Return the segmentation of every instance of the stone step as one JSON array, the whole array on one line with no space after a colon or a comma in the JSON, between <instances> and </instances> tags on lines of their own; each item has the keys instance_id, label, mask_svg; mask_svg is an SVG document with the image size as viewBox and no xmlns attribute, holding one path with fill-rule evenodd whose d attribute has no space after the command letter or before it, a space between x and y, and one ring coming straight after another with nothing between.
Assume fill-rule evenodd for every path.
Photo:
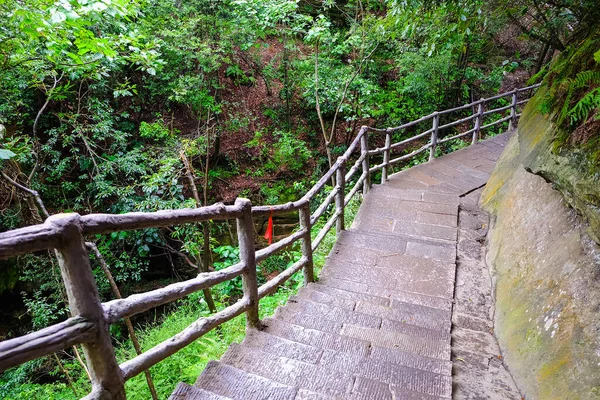
<instances>
[{"instance_id":1,"label":"stone step","mask_svg":"<svg viewBox=\"0 0 600 400\"><path fill-rule=\"evenodd\" d=\"M424 176L435 177L435 179L442 183L455 187L461 192L466 193L486 183L487 182L471 175L464 174L458 177L451 177L443 174L429 167L427 163L421 165L412 172L414 174L418 173Z\"/></svg>"},{"instance_id":2,"label":"stone step","mask_svg":"<svg viewBox=\"0 0 600 400\"><path fill-rule=\"evenodd\" d=\"M393 307L389 307L381 306L367 302L359 301L356 306L354 311L379 317L383 320L391 320L410 325L414 325L420 327L449 333L451 326L451 314L448 312L440 312L439 310L417 306L405 305L407 303L395 302Z\"/></svg>"},{"instance_id":3,"label":"stone step","mask_svg":"<svg viewBox=\"0 0 600 400\"><path fill-rule=\"evenodd\" d=\"M400 387L396 385L387 385L387 384L365 378L357 377L353 390L356 395L361 395L370 400L438 400L447 399L447 397L442 397L430 395L424 393L414 392Z\"/></svg>"},{"instance_id":4,"label":"stone step","mask_svg":"<svg viewBox=\"0 0 600 400\"><path fill-rule=\"evenodd\" d=\"M463 180L468 180L471 176L481 180L487 181L491 175L485 172L461 166L454 162L448 162L444 159L437 159L428 163L428 168L432 171L438 172L447 176Z\"/></svg>"},{"instance_id":5,"label":"stone step","mask_svg":"<svg viewBox=\"0 0 600 400\"><path fill-rule=\"evenodd\" d=\"M452 390L452 376L446 375L438 374L383 361L371 356L369 357L363 357L346 353L341 353L330 351L325 351L319 363L330 368L332 368L383 383L392 384L413 392L418 392L441 397L450 397Z\"/></svg>"},{"instance_id":6,"label":"stone step","mask_svg":"<svg viewBox=\"0 0 600 400\"><path fill-rule=\"evenodd\" d=\"M406 222L404 223L397 223L394 225L393 232L402 234L408 236L427 240L431 239L455 242L457 235L457 231L456 227L451 227L440 225L434 225L426 223L410 222Z\"/></svg>"},{"instance_id":7,"label":"stone step","mask_svg":"<svg viewBox=\"0 0 600 400\"><path fill-rule=\"evenodd\" d=\"M323 353L323 349L318 348L290 340L277 336L272 335L264 331L254 329L247 330L245 338L242 343L245 346L251 347L279 356L290 358L308 363L316 364Z\"/></svg>"},{"instance_id":8,"label":"stone step","mask_svg":"<svg viewBox=\"0 0 600 400\"><path fill-rule=\"evenodd\" d=\"M425 328L400 321L383 319L382 322L381 330L401 333L410 336L414 336L435 341L449 341L451 337L449 332Z\"/></svg>"},{"instance_id":9,"label":"stone step","mask_svg":"<svg viewBox=\"0 0 600 400\"><path fill-rule=\"evenodd\" d=\"M287 385L297 388L302 388L314 392L335 397L350 393L354 380L353 375L333 368L327 368L321 364L317 365L306 363L293 359L278 356L249 347L244 347L233 343L221 359L222 362L256 375Z\"/></svg>"},{"instance_id":10,"label":"stone step","mask_svg":"<svg viewBox=\"0 0 600 400\"><path fill-rule=\"evenodd\" d=\"M411 304L393 300L391 307L373 303L367 300L363 300L356 302L327 294L313 289L311 286L300 289L294 298L300 303L305 299L312 302L324 304L331 307L337 307L358 313L370 315L385 319L391 320L408 325L412 325L424 328L450 333L451 312ZM347 318L341 322L352 323ZM315 315L313 313L302 310L301 312Z\"/></svg>"},{"instance_id":11,"label":"stone step","mask_svg":"<svg viewBox=\"0 0 600 400\"><path fill-rule=\"evenodd\" d=\"M370 347L370 354L376 354L377 358L387 362L436 373L449 375L451 370L451 363L449 362L404 351L387 348L381 348L372 344ZM341 332L344 322L339 323L299 312L291 312L288 314L279 310L276 314L276 318L283 318L283 321L311 329L315 329L330 333L337 334ZM409 336L414 336L420 341L424 339L435 341L442 341L443 345L450 343L451 337L449 333L444 333L411 326L406 324L397 323L398 326L391 325L396 321L383 321L385 325L381 328L384 330L389 330ZM288 351L286 357L298 359L302 361L307 361L303 352L307 351L303 348L295 351ZM275 346L262 346L261 350L278 355L285 355ZM335 330L325 331L335 324ZM315 356L313 356L306 362L312 362ZM324 351L321 349L317 349L316 351Z\"/></svg>"},{"instance_id":12,"label":"stone step","mask_svg":"<svg viewBox=\"0 0 600 400\"><path fill-rule=\"evenodd\" d=\"M362 293L349 291L329 286L317 282L315 283L309 283L307 287L314 291L317 291L328 295L351 300L356 301L368 301L372 303L384 306L389 306L391 299L387 297L380 297Z\"/></svg>"},{"instance_id":13,"label":"stone step","mask_svg":"<svg viewBox=\"0 0 600 400\"><path fill-rule=\"evenodd\" d=\"M297 389L293 387L276 382L217 361L210 361L203 372L195 383L196 386L208 391L237 400L261 400L265 399L280 400L292 400L296 397Z\"/></svg>"},{"instance_id":14,"label":"stone step","mask_svg":"<svg viewBox=\"0 0 600 400\"><path fill-rule=\"evenodd\" d=\"M279 309L275 320L294 327L293 336L287 331L282 335L277 332L270 332L275 335L323 349L340 349L337 351L355 352L352 348L348 348L346 342L338 343L347 337L359 340L363 343L351 343L352 347L368 345L367 341L373 345L395 349L423 356L445 360L450 360L450 336L447 332L444 336L430 336L430 332L437 332L422 328L417 332L414 327L406 331L407 324L402 324L398 326L386 325L387 329L380 329L346 323L339 321L342 326L337 332L318 330L323 325L325 329L337 322L328 320L325 316L307 314L287 306ZM307 335L314 335L320 338L326 335L331 336L321 339L324 343L315 344L311 342ZM364 350L358 353L365 356L369 353ZM334 344L329 344L332 339ZM304 322L313 320L309 323Z\"/></svg>"},{"instance_id":15,"label":"stone step","mask_svg":"<svg viewBox=\"0 0 600 400\"><path fill-rule=\"evenodd\" d=\"M396 255L416 256L422 258L437 260L444 262L454 262L456 258L456 249L455 242L437 238L413 236L398 232L397 227L404 223L400 220L390 219L391 225L387 228L390 232L382 232L379 225L372 229L363 227L373 223L378 217L368 214L366 221L359 221L356 226L349 230L343 231L331 252L329 256L336 256L352 262L375 264L377 260ZM415 216L410 218L423 220L432 215L436 218L440 217L441 221L437 227L447 230L456 231L456 216L416 212ZM393 242L395 247L391 250L386 250L373 243L379 242L383 243L387 241ZM431 225L426 222L419 225Z\"/></svg>"},{"instance_id":16,"label":"stone step","mask_svg":"<svg viewBox=\"0 0 600 400\"><path fill-rule=\"evenodd\" d=\"M182 382L179 382L174 391L169 398L169 400L231 400L231 398L219 395L212 392L207 391L198 387L192 386Z\"/></svg>"},{"instance_id":17,"label":"stone step","mask_svg":"<svg viewBox=\"0 0 600 400\"><path fill-rule=\"evenodd\" d=\"M307 314L293 308L293 303L288 302L287 306L278 307L273 317L278 320L284 321L296 325L306 328L317 330L323 332L335 334L339 334L343 325L344 321L327 319L317 314Z\"/></svg>"},{"instance_id":18,"label":"stone step","mask_svg":"<svg viewBox=\"0 0 600 400\"><path fill-rule=\"evenodd\" d=\"M427 357L443 360L450 360L450 342L430 340L387 330L381 330L365 327L353 325L344 325L340 333L344 337L356 338L368 342L372 345L394 349L416 354Z\"/></svg>"},{"instance_id":19,"label":"stone step","mask_svg":"<svg viewBox=\"0 0 600 400\"><path fill-rule=\"evenodd\" d=\"M392 202L397 200L412 201L419 201L429 203L446 204L458 207L459 203L459 196L454 194L449 194L424 190L399 189L395 187L384 184L382 185L373 185L368 196L372 195L376 198L383 197L387 197L392 198L388 201L393 204ZM456 170L457 174L462 174L460 171ZM395 209L401 211L400 207Z\"/></svg>"},{"instance_id":20,"label":"stone step","mask_svg":"<svg viewBox=\"0 0 600 400\"><path fill-rule=\"evenodd\" d=\"M318 290L313 289L311 285L300 288L297 293L294 297L299 301L305 298L311 301L317 302L328 305L343 308L351 311L355 309L358 300L347 297L337 296L324 293Z\"/></svg>"},{"instance_id":21,"label":"stone step","mask_svg":"<svg viewBox=\"0 0 600 400\"><path fill-rule=\"evenodd\" d=\"M473 190L474 187L484 186L489 178L489 175L475 170L468 171L455 169L446 164L438 165L434 165L434 163L427 163L420 166L421 171L429 175L435 176L440 180L456 186L461 185L460 187L468 191Z\"/></svg>"},{"instance_id":22,"label":"stone step","mask_svg":"<svg viewBox=\"0 0 600 400\"><path fill-rule=\"evenodd\" d=\"M400 213L404 211L417 211L456 216L458 215L458 205L456 201L452 204L447 204L435 202L416 201L396 199L391 205L388 198L387 204L391 206L391 210L396 211ZM400 182L406 182L396 176L390 179L389 183ZM376 199L381 193L377 195L371 194L367 195L367 199L370 198ZM386 201L385 196L381 196L382 201ZM394 190L398 190L397 185ZM427 193L427 190L423 191Z\"/></svg>"},{"instance_id":23,"label":"stone step","mask_svg":"<svg viewBox=\"0 0 600 400\"><path fill-rule=\"evenodd\" d=\"M343 278L329 277L323 277L319 280L318 284L325 287L343 291L357 293L361 295L373 296L381 298L387 298L400 301L407 303L445 310L451 310L452 306L452 299L425 295L421 294L408 292L395 288L388 288L380 286L375 286L360 282L349 280Z\"/></svg>"},{"instance_id":24,"label":"stone step","mask_svg":"<svg viewBox=\"0 0 600 400\"><path fill-rule=\"evenodd\" d=\"M413 353L391 348L372 345L371 348L370 357L377 360L389 363L401 365L412 368L426 371L442 375L451 376L452 372L452 362L447 360L418 355Z\"/></svg>"},{"instance_id":25,"label":"stone step","mask_svg":"<svg viewBox=\"0 0 600 400\"><path fill-rule=\"evenodd\" d=\"M403 190L410 189L419 189L424 191L444 194L456 196L461 196L465 191L457 187L446 182L441 182L435 185L428 185L418 180L413 179L409 177L402 178L398 177L391 177L396 179L387 183L392 187Z\"/></svg>"},{"instance_id":26,"label":"stone step","mask_svg":"<svg viewBox=\"0 0 600 400\"><path fill-rule=\"evenodd\" d=\"M305 298L293 297L299 300L295 303L288 303L285 307L279 308L282 312L281 315L292 315L295 313L302 313L333 321L355 325L369 327L377 329L381 326L381 318L374 316L357 312L339 307L331 306L322 303L314 302Z\"/></svg>"},{"instance_id":27,"label":"stone step","mask_svg":"<svg viewBox=\"0 0 600 400\"><path fill-rule=\"evenodd\" d=\"M374 250L383 252L384 255L391 254L404 254L406 247L406 241L405 239L396 235L387 234L383 233L365 232L357 230L345 230L337 237L336 244L348 246L353 246L357 248Z\"/></svg>"},{"instance_id":28,"label":"stone step","mask_svg":"<svg viewBox=\"0 0 600 400\"><path fill-rule=\"evenodd\" d=\"M452 380L451 376L438 374L387 362L370 356L364 357L352 354L326 350L317 365L302 362L297 360L279 356L253 348L233 344L221 359L222 362L250 373L284 384L324 395L347 398L356 376L379 382L394 385L406 390L438 396L450 396Z\"/></svg>"},{"instance_id":29,"label":"stone step","mask_svg":"<svg viewBox=\"0 0 600 400\"><path fill-rule=\"evenodd\" d=\"M450 362L394 349L379 347L371 344L368 356L375 360L404 366L444 375L450 375L452 365ZM285 339L262 332L256 331L251 331L250 334L253 338L257 332L268 337L260 341L259 346L255 346L256 342L254 339L241 343L244 345L257 347L259 350L277 355L295 359L309 363L317 363L324 351L329 351ZM311 316L299 313L297 313L290 322L298 321L298 326ZM421 332L411 332L415 336L422 338L426 336ZM445 339L437 338L437 340L443 340L450 341L450 335L446 335ZM284 349L282 350L281 342L283 342ZM341 330L341 323L337 333Z\"/></svg>"},{"instance_id":30,"label":"stone step","mask_svg":"<svg viewBox=\"0 0 600 400\"><path fill-rule=\"evenodd\" d=\"M495 166L495 163L489 163L487 160L483 162L481 161L477 162L475 167L471 162L469 166L465 164L459 160L452 158L444 158L444 164L448 165L465 174L470 174L474 175L478 172L489 175L491 174Z\"/></svg>"},{"instance_id":31,"label":"stone step","mask_svg":"<svg viewBox=\"0 0 600 400\"><path fill-rule=\"evenodd\" d=\"M444 262L454 262L456 258L456 248L455 243L442 239L412 236L398 232L393 232L397 225L404 224L401 220L389 219L392 223L389 228L389 232L381 232L379 225L373 229L364 229L363 222L359 221L358 225L349 230L343 231L331 252L329 256L337 256L352 262L375 263L380 259L396 255L415 256L421 258L436 260ZM456 230L456 216L416 212L416 217L410 218L428 218L432 215L436 218L440 217L439 227L447 229ZM397 245L393 251L387 251L374 245L372 248L367 246L377 241L385 242L387 240L391 240ZM365 223L372 224L372 219L379 218L369 214Z\"/></svg>"},{"instance_id":32,"label":"stone step","mask_svg":"<svg viewBox=\"0 0 600 400\"><path fill-rule=\"evenodd\" d=\"M327 319L320 315L308 314L298 310L287 308L288 306L278 309L274 318L297 325L330 333L339 334L344 324L349 325L343 321L334 321ZM450 341L451 337L450 333L437 330L428 329L398 321L388 320L382 320L382 324L380 329L400 333L409 336L435 341Z\"/></svg>"},{"instance_id":33,"label":"stone step","mask_svg":"<svg viewBox=\"0 0 600 400\"><path fill-rule=\"evenodd\" d=\"M329 257L320 275L323 281L329 278L343 279L366 284L370 286L421 294L434 297L440 297L452 300L454 294L453 285L455 270L455 264L446 263L414 257L395 255L377 261L377 265L353 262L335 257Z\"/></svg>"},{"instance_id":34,"label":"stone step","mask_svg":"<svg viewBox=\"0 0 600 400\"><path fill-rule=\"evenodd\" d=\"M288 340L305 344L322 349L327 349L344 352L348 352L366 356L369 351L369 342L355 337L343 336L301 326L273 318L267 318L262 322L265 327L264 331L273 335L281 337Z\"/></svg>"}]
</instances>

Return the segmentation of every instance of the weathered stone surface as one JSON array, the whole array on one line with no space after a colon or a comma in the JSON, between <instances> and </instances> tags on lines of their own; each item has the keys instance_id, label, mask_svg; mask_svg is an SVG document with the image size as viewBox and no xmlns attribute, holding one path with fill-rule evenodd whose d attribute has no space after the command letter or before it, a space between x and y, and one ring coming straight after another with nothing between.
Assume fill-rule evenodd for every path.
<instances>
[{"instance_id":1,"label":"weathered stone surface","mask_svg":"<svg viewBox=\"0 0 600 400\"><path fill-rule=\"evenodd\" d=\"M338 307L328 305L311 301L303 298L301 302L294 304L288 304L285 308L291 313L298 312L324 319L332 321L344 322L350 324L374 328L379 328L381 324L381 318L375 316L353 311Z\"/></svg>"},{"instance_id":2,"label":"weathered stone surface","mask_svg":"<svg viewBox=\"0 0 600 400\"><path fill-rule=\"evenodd\" d=\"M294 400L331 400L331 396L325 395L320 393L316 393L305 389L300 389ZM346 396L336 396L336 399L351 399L350 395Z\"/></svg>"},{"instance_id":3,"label":"weathered stone surface","mask_svg":"<svg viewBox=\"0 0 600 400\"><path fill-rule=\"evenodd\" d=\"M268 333L301 343L307 344L311 346L323 349L328 349L365 355L368 355L369 344L366 340L333 334L328 333L313 329L303 327L274 319L269 318L264 320L265 330Z\"/></svg>"},{"instance_id":4,"label":"weathered stone surface","mask_svg":"<svg viewBox=\"0 0 600 400\"><path fill-rule=\"evenodd\" d=\"M390 331L401 333L409 336L413 336L429 340L440 341L450 341L451 336L449 332L435 329L426 328L411 324L408 320L401 321L395 320L383 319L382 324L380 329Z\"/></svg>"},{"instance_id":5,"label":"weathered stone surface","mask_svg":"<svg viewBox=\"0 0 600 400\"><path fill-rule=\"evenodd\" d=\"M330 259L321 274L324 283L327 278L335 278L354 281L372 286L391 289L396 289L404 291L432 296L451 298L453 294L454 269L434 260L420 259L407 256L387 257L378 262L391 266L396 265L396 267L380 267L376 265L363 265L348 262L344 260ZM414 260L414 262L403 264L397 264L399 257L403 259Z\"/></svg>"},{"instance_id":6,"label":"weathered stone surface","mask_svg":"<svg viewBox=\"0 0 600 400\"><path fill-rule=\"evenodd\" d=\"M276 400L292 400L296 397L297 390L287 385L281 384L216 361L210 361L196 382L195 385L211 392L237 400L261 400L266 398Z\"/></svg>"},{"instance_id":7,"label":"weathered stone surface","mask_svg":"<svg viewBox=\"0 0 600 400\"><path fill-rule=\"evenodd\" d=\"M384 383L365 378L358 377L355 382L353 389L353 393L356 397L356 399L367 400L373 400L377 399L386 400L393 400L392 394L389 385Z\"/></svg>"},{"instance_id":8,"label":"weathered stone surface","mask_svg":"<svg viewBox=\"0 0 600 400\"><path fill-rule=\"evenodd\" d=\"M320 315L306 314L294 308L286 306L287 307L279 307L276 311L274 318L286 322L306 328L312 329L323 332L335 334L339 334L343 325L343 321L337 321L324 318Z\"/></svg>"},{"instance_id":9,"label":"weathered stone surface","mask_svg":"<svg viewBox=\"0 0 600 400\"><path fill-rule=\"evenodd\" d=\"M411 223L400 223L394 225L393 232L411 236L415 236L419 238L432 239L437 239L449 241L456 241L456 228L437 225L432 225L413 222Z\"/></svg>"},{"instance_id":10,"label":"weathered stone surface","mask_svg":"<svg viewBox=\"0 0 600 400\"><path fill-rule=\"evenodd\" d=\"M394 253L403 254L406 248L406 241L402 238L396 236L378 235L356 231L343 231L336 242L342 245L349 245L361 248L374 250L382 252L385 254L396 254Z\"/></svg>"},{"instance_id":11,"label":"weathered stone surface","mask_svg":"<svg viewBox=\"0 0 600 400\"><path fill-rule=\"evenodd\" d=\"M384 383L396 385L411 391L440 396L450 397L452 381L451 377L399 365L378 360L371 357L367 358L353 355L328 351L324 353L320 363L329 367L347 371L358 376Z\"/></svg>"},{"instance_id":12,"label":"weathered stone surface","mask_svg":"<svg viewBox=\"0 0 600 400\"><path fill-rule=\"evenodd\" d=\"M393 349L376 346L372 346L370 356L371 358L387 362L406 366L412 368L418 369L444 375L451 376L452 363L449 361L417 355L413 353L402 351L397 349Z\"/></svg>"},{"instance_id":13,"label":"weathered stone surface","mask_svg":"<svg viewBox=\"0 0 600 400\"><path fill-rule=\"evenodd\" d=\"M355 302L358 301L367 301L372 303L381 305L386 306L390 304L390 299L386 297L382 297L374 296L362 293L348 291L324 285L317 283L310 283L308 286L311 290L316 291L333 296L337 298L342 298L351 300Z\"/></svg>"},{"instance_id":14,"label":"weathered stone surface","mask_svg":"<svg viewBox=\"0 0 600 400\"><path fill-rule=\"evenodd\" d=\"M356 338L360 338L380 347L386 347L425 356L445 360L450 360L450 344L445 342L428 340L395 332L375 329L351 325L344 325L342 329L341 334L346 337Z\"/></svg>"},{"instance_id":15,"label":"weathered stone surface","mask_svg":"<svg viewBox=\"0 0 600 400\"><path fill-rule=\"evenodd\" d=\"M356 263L366 265L374 265L379 257L392 255L397 253L390 251L382 251L359 247L355 246L336 243L329 255L329 259L333 259L333 258L346 261L350 263Z\"/></svg>"},{"instance_id":16,"label":"weathered stone surface","mask_svg":"<svg viewBox=\"0 0 600 400\"><path fill-rule=\"evenodd\" d=\"M429 338L435 340L448 340L449 334L450 322L450 315L449 311L392 300L392 307L371 302L371 296L367 296L358 303L346 300L340 302L340 298L312 290L312 286L300 290L297 302L301 303L304 297L311 302L321 303L325 305L343 308L349 311L334 317L327 317L320 311L314 312L305 308L302 304L297 307L289 304L277 310L276 316L296 324L332 333L338 333L342 323L353 324L364 326L372 326L370 317L374 315L382 328L410 335ZM358 321L352 314L360 316ZM367 325L363 322L367 318Z\"/></svg>"},{"instance_id":17,"label":"weathered stone surface","mask_svg":"<svg viewBox=\"0 0 600 400\"><path fill-rule=\"evenodd\" d=\"M356 300L347 297L337 296L322 292L323 291L314 290L311 285L307 287L304 287L298 290L298 294L294 298L298 301L302 301L304 298L311 301L342 308L349 310L354 310L356 305Z\"/></svg>"},{"instance_id":18,"label":"weathered stone surface","mask_svg":"<svg viewBox=\"0 0 600 400\"><path fill-rule=\"evenodd\" d=\"M416 222L423 224L435 225L439 225L447 227L457 227L457 222L456 217L450 215L438 214L423 212L417 212Z\"/></svg>"},{"instance_id":19,"label":"weathered stone surface","mask_svg":"<svg viewBox=\"0 0 600 400\"><path fill-rule=\"evenodd\" d=\"M315 365L284 357L280 357L269 353L262 352L253 348L232 344L220 360L222 362L243 370L292 387L305 389L330 396L342 395L350 391L354 380L352 375L347 372L343 372L337 369L327 367L326 364Z\"/></svg>"},{"instance_id":20,"label":"weathered stone surface","mask_svg":"<svg viewBox=\"0 0 600 400\"><path fill-rule=\"evenodd\" d=\"M416 293L405 292L398 289L389 289L379 286L373 286L360 282L351 281L343 278L327 277L322 277L320 282L328 286L345 290L381 297L386 297L409 303L422 305L430 307L448 310L452 308L452 299L424 295Z\"/></svg>"},{"instance_id":21,"label":"weathered stone surface","mask_svg":"<svg viewBox=\"0 0 600 400\"><path fill-rule=\"evenodd\" d=\"M266 332L253 329L246 331L246 336L242 344L245 346L252 347L265 352L280 356L294 359L308 363L317 363L321 356L323 350L318 348L289 340L285 339L281 337L272 335Z\"/></svg>"},{"instance_id":22,"label":"weathered stone surface","mask_svg":"<svg viewBox=\"0 0 600 400\"><path fill-rule=\"evenodd\" d=\"M446 262L453 262L456 258L456 250L455 246L449 246L442 243L413 241L407 243L407 248L405 254L415 257L445 261Z\"/></svg>"},{"instance_id":23,"label":"weathered stone surface","mask_svg":"<svg viewBox=\"0 0 600 400\"><path fill-rule=\"evenodd\" d=\"M193 386L180 382L176 387L174 391L169 398L169 400L229 400L232 398L221 396L216 394L197 387Z\"/></svg>"},{"instance_id":24,"label":"weathered stone surface","mask_svg":"<svg viewBox=\"0 0 600 400\"><path fill-rule=\"evenodd\" d=\"M450 315L440 312L440 310L415 306L411 307L398 307L394 308L381 306L366 302L358 302L356 309L357 312L371 315L379 317L383 319L392 320L430 329L449 332L450 328Z\"/></svg>"},{"instance_id":25,"label":"weathered stone surface","mask_svg":"<svg viewBox=\"0 0 600 400\"><path fill-rule=\"evenodd\" d=\"M390 389L393 394L393 399L412 400L435 400L448 399L451 397L443 397L435 396L417 392L410 391L401 387L397 385L390 385Z\"/></svg>"}]
</instances>

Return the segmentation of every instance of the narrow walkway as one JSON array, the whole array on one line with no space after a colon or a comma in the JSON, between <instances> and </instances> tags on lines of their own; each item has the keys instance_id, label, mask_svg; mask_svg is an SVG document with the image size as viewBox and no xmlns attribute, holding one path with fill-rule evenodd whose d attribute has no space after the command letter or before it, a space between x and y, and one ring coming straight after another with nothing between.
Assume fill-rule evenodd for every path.
<instances>
[{"instance_id":1,"label":"narrow walkway","mask_svg":"<svg viewBox=\"0 0 600 400\"><path fill-rule=\"evenodd\" d=\"M331 253L318 281L303 288L270 318L264 320L264 330L251 332L241 344L233 344L219 361L210 362L194 386L179 384L171 399L238 399L243 400L276 399L313 400L330 399L417 400L448 399L452 397L451 331L457 254L457 232L460 197L484 185L511 134L507 133L391 176L388 184L375 186L365 198L352 228L341 235Z\"/></svg>"}]
</instances>

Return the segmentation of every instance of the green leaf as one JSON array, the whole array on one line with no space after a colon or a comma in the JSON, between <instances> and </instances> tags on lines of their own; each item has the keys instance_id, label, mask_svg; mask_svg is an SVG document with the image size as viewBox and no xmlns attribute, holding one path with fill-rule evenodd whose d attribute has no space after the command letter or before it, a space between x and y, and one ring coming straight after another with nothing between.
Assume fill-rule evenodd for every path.
<instances>
[{"instance_id":1,"label":"green leaf","mask_svg":"<svg viewBox=\"0 0 600 400\"><path fill-rule=\"evenodd\" d=\"M0 160L7 160L12 158L17 155L16 154L9 150L4 149L0 149Z\"/></svg>"}]
</instances>

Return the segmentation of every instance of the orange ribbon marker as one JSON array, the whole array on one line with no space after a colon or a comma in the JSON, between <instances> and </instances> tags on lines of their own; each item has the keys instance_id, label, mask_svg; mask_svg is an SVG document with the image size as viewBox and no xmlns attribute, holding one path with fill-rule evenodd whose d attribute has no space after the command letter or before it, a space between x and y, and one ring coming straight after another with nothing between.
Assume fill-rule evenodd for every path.
<instances>
[{"instance_id":1,"label":"orange ribbon marker","mask_svg":"<svg viewBox=\"0 0 600 400\"><path fill-rule=\"evenodd\" d=\"M273 242L273 220L272 216L273 214L272 209L271 209L268 221L267 229L266 229L264 237L268 242L270 246Z\"/></svg>"}]
</instances>

